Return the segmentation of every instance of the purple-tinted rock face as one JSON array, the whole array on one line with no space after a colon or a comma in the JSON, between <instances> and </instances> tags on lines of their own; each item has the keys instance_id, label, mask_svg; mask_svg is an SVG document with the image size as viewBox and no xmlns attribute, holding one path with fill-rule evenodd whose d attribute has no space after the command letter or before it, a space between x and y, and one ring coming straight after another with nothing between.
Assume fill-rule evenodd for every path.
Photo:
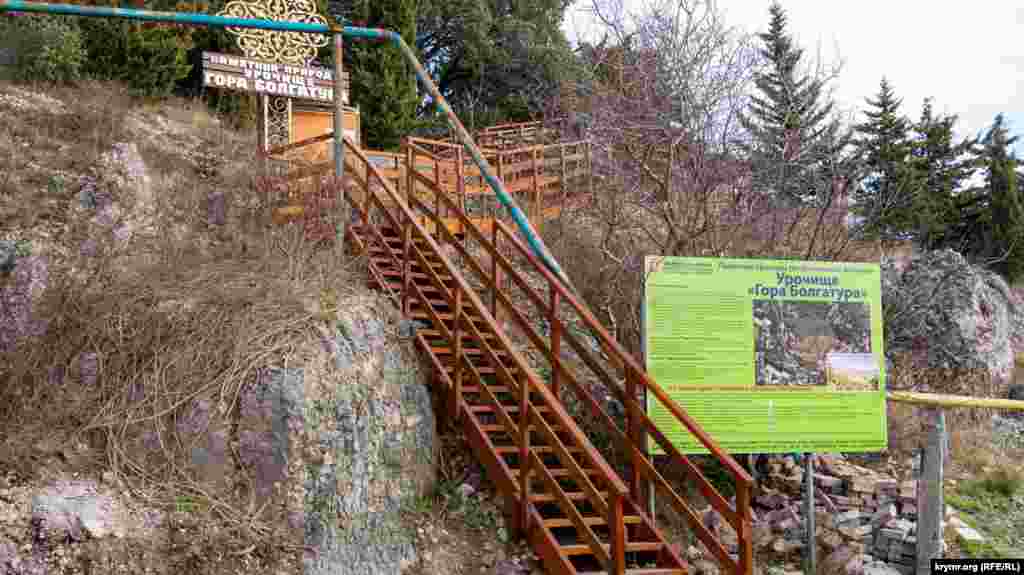
<instances>
[{"instance_id":1,"label":"purple-tinted rock face","mask_svg":"<svg viewBox=\"0 0 1024 575\"><path fill-rule=\"evenodd\" d=\"M48 283L49 270L46 260L40 256L29 256L16 259L12 275L0 289L0 352L12 350L22 338L39 335L46 331L46 322L37 315L35 308L36 299L42 294Z\"/></svg>"}]
</instances>

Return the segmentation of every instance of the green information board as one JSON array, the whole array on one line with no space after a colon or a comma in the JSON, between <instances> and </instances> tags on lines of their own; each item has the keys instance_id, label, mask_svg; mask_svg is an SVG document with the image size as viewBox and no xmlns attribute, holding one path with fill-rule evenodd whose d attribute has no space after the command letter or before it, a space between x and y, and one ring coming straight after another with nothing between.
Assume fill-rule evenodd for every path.
<instances>
[{"instance_id":1,"label":"green information board","mask_svg":"<svg viewBox=\"0 0 1024 575\"><path fill-rule=\"evenodd\" d=\"M884 450L887 445L880 270L877 264L647 256L644 311L646 365L651 377L730 453L831 452L867 452ZM647 397L648 414L682 453L707 452L653 396ZM649 446L654 453L662 453L653 440Z\"/></svg>"}]
</instances>

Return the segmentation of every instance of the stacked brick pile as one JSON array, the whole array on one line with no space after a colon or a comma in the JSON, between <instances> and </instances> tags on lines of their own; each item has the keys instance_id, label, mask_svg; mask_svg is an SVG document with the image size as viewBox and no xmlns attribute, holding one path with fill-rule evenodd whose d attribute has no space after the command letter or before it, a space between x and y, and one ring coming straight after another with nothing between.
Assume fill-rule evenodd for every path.
<instances>
[{"instance_id":1,"label":"stacked brick pile","mask_svg":"<svg viewBox=\"0 0 1024 575\"><path fill-rule=\"evenodd\" d=\"M838 455L818 455L814 475L816 489L816 536L822 560L833 566L832 570L847 575L858 575L862 573L911 575L915 569L917 502L915 480L902 481L850 463ZM760 478L760 492L753 502L754 519L753 542L758 552L774 553L787 559L803 550L805 538L804 513L802 500L803 470L790 456L769 460L769 476ZM735 552L736 538L729 525L708 510L704 518L706 526L719 533L720 540L731 552Z\"/></svg>"}]
</instances>

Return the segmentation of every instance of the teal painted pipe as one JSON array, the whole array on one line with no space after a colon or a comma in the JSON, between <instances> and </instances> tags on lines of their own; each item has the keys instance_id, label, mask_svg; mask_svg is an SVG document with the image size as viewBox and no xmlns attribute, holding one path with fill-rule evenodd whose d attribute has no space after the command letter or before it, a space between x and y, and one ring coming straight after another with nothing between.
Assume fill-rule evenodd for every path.
<instances>
[{"instance_id":1,"label":"teal painted pipe","mask_svg":"<svg viewBox=\"0 0 1024 575\"><path fill-rule=\"evenodd\" d=\"M340 29L345 37L390 41L398 47L404 57L413 67L418 79L434 100L436 105L446 114L451 125L501 203L507 209L520 232L525 236L529 247L541 260L571 291L575 291L567 276L553 257L516 202L506 191L502 182L498 179L470 135L442 95L437 87L400 34L389 30L345 26ZM96 17L118 18L189 25L262 29L278 31L325 34L339 31L340 27L321 24L238 18L196 13L166 12L122 8L43 3L20 0L0 0L0 12L17 12Z\"/></svg>"}]
</instances>

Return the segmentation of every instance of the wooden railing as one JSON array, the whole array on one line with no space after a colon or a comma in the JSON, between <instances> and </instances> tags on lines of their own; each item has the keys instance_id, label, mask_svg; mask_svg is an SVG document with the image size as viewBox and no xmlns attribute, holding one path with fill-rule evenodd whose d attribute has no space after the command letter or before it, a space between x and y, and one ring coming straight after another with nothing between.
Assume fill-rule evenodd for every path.
<instances>
[{"instance_id":1,"label":"wooden railing","mask_svg":"<svg viewBox=\"0 0 1024 575\"><path fill-rule=\"evenodd\" d=\"M546 219L558 217L573 198L587 197L592 190L590 155L591 145L587 140L501 150L483 148L485 158L494 168L498 177L529 213L533 225L540 230ZM478 167L459 144L419 138L408 138L423 151L416 169L429 174L458 200L458 205L481 227L488 230L495 219L503 217L504 212ZM331 174L333 170L333 162L310 163L296 157L304 147L331 140L332 133L272 149L266 155L266 159L278 162L289 180L299 187L313 190L315 186L301 184ZM406 155L375 151L363 151L400 193L407 180L406 174L408 163ZM274 221L289 221L303 216L304 209L300 200L291 204L277 207L274 212ZM356 165L353 169L365 178L365 172ZM454 221L450 214L444 214L449 225ZM294 195L300 196L309 190L301 190Z\"/></svg>"},{"instance_id":2,"label":"wooden railing","mask_svg":"<svg viewBox=\"0 0 1024 575\"><path fill-rule=\"evenodd\" d=\"M440 180L418 172L409 174L416 183L407 185L407 199L416 217L434 217L442 208L456 215L466 236L458 242L446 227L441 234L460 256L467 270L472 271L491 318L510 319L528 344L530 353L542 357L551 375L548 386L556 404L562 405L563 390L569 390L612 439L630 467L629 492L633 501L642 501L642 484L652 486L688 523L695 535L731 574L748 575L752 572L751 503L753 478L729 455L648 375L638 362L615 341L582 302L557 279L502 221L496 221L489 233L483 231L461 210ZM729 503L708 480L697 465L675 447L647 414L640 399L643 392L662 404L682 428L691 433L732 476L735 487L735 505ZM656 469L646 447L645 437L651 437L668 457L669 463L683 472L713 508L730 524L737 534L738 546L735 559L703 523L696 510L676 491L662 473ZM584 376L601 383L625 408L624 430L593 395L583 381ZM407 162L412 164L432 154L411 140L406 142ZM574 352L581 365L566 365L566 346ZM421 187L435 198L433 211L422 198ZM588 338L597 345L587 345ZM535 287L539 279L542 289Z\"/></svg>"},{"instance_id":3,"label":"wooden railing","mask_svg":"<svg viewBox=\"0 0 1024 575\"><path fill-rule=\"evenodd\" d=\"M517 441L522 462L517 483L509 472L501 487L518 501L518 524L528 532L533 516L529 513L531 473L536 475L553 487L558 503L566 509L577 509L561 489L541 457L531 450L529 429L533 427L553 442L555 455L585 489L588 502L603 513L613 530L608 550L577 512L570 515L586 535L589 546L612 573L624 574L626 544L623 517L623 500L630 491L568 414L552 389L542 381L499 326L491 312L495 304L487 305L467 281L442 246L453 248L464 258L468 255L454 234L443 225L440 216L412 191L418 185L430 185L438 202L446 203L468 222L449 193L417 170L407 171L406 197L402 197L386 176L371 162L365 153L347 141L346 161L363 192L357 209L361 222L362 242L353 234L352 239L360 251L368 251L374 244L391 258L391 263L403 270L401 292L389 294L408 315L412 301L428 302L430 297L421 286L410 279L412 263L416 262L426 271L433 288L442 294L453 314L450 325L428 306L432 327L441 333L459 358L464 339L472 338L497 369L499 380L519 395L518 421L488 389L474 365L459 359L456 364L449 400L450 415L457 420L466 414L462 391L468 379L484 391L494 407L498 420ZM582 448L582 462L572 457L550 422L541 416L540 409L554 417L557 425L569 433L575 446ZM385 228L399 232L402 239L401 257L393 251L384 232ZM432 234L420 221L428 217L440 233ZM499 356L499 352L512 358L512 365L508 366ZM417 148L409 147L413 161L408 165L415 165ZM596 475L587 476L581 466L597 471ZM442 275L450 276L450 285L445 285ZM602 496L595 481L609 494ZM387 285L385 278L378 278L380 285ZM441 261L440 270L432 261Z\"/></svg>"}]
</instances>

